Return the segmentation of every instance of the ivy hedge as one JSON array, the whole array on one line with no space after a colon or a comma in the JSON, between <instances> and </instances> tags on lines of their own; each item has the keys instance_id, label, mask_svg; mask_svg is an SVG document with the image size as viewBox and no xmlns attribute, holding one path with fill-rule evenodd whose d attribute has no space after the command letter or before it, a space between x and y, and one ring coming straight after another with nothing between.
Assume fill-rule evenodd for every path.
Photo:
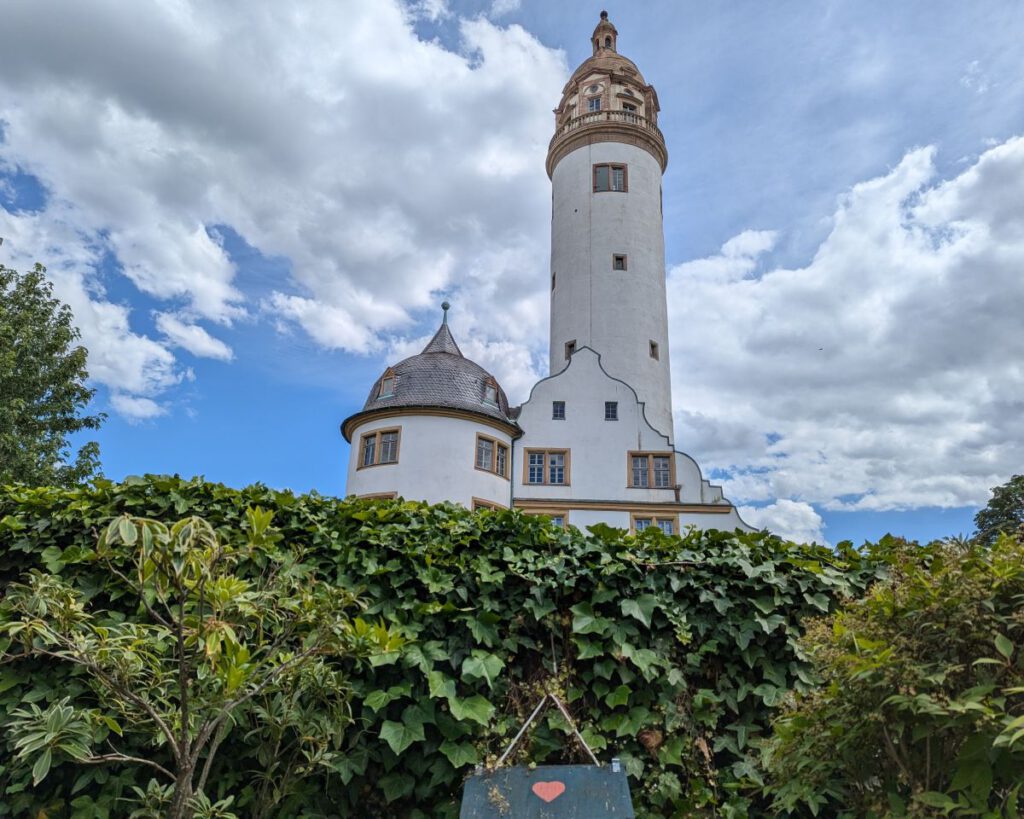
<instances>
[{"instance_id":1,"label":"ivy hedge","mask_svg":"<svg viewBox=\"0 0 1024 819\"><path fill-rule=\"evenodd\" d=\"M651 528L638 537L607 527L566 531L515 511L469 512L457 506L299 496L256 485L239 491L198 479L149 476L69 490L12 488L0 489L0 589L36 570L58 575L89 599L102 599L128 619L148 616L95 556L96 539L113 518L125 514L171 523L191 515L205 518L228 544L243 537L247 513L258 507L273 513L272 525L318 579L350 590L365 602L364 619L381 623L403 638L402 648L345 668L352 719L330 738L330 752L304 758L302 737L272 737L262 729L272 702L242 713L224 739L207 790L211 802L231 797L237 814L319 817L457 817L462 781L476 764L494 762L545 690L561 695L598 758L620 757L629 773L635 806L640 817L699 815L743 816L765 810L758 741L766 737L789 692L809 691L815 682L800 643L804 620L831 613L847 595L859 595L881 572L876 562L854 551L788 543L765 533L694 532L672 539ZM137 767L79 766L55 755L51 774L34 789L30 769L16 759L12 739L0 724L0 814L90 818L128 814L136 787L144 790L150 773ZM27 704L46 706L67 697L83 707L104 709L84 675L59 665L0 664L0 719ZM560 714L552 708L518 753L519 761L546 764L584 760ZM274 780L274 812L262 806L268 748L275 742L293 748L302 775ZM136 754L159 760L168 751L125 728L121 742Z\"/></svg>"}]
</instances>

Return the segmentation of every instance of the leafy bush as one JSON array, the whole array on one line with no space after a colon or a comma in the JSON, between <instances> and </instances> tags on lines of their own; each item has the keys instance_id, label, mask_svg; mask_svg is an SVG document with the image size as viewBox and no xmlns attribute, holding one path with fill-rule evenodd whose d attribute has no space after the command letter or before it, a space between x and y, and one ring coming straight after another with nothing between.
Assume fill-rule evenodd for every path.
<instances>
[{"instance_id":1,"label":"leafy bush","mask_svg":"<svg viewBox=\"0 0 1024 819\"><path fill-rule=\"evenodd\" d=\"M893 815L1017 816L1024 800L1024 545L1004 535L991 546L953 542L925 547L894 541L885 561L891 564L891 577L862 599L811 625L802 643L824 685L800 696L777 723L769 754L775 812L798 811L853 817Z\"/></svg>"},{"instance_id":2,"label":"leafy bush","mask_svg":"<svg viewBox=\"0 0 1024 819\"><path fill-rule=\"evenodd\" d=\"M874 564L853 552L790 544L766 534L693 532L679 540L651 530L637 538L603 526L586 535L511 511L471 513L459 507L290 495L257 486L238 491L197 480L151 477L72 490L9 488L0 492L0 583L23 579L32 570L41 571L135 624L150 617L121 579L93 558L99 533L121 514L170 522L195 514L210 522L221 542L238 545L245 536L247 515L258 506L270 512L281 540L300 552L305 572L365 601L364 619L382 622L405 643L363 666L348 662L329 669L344 676L354 721L338 724L314 754L307 737L284 726L278 715L289 704L280 694L257 699L225 736L208 780L207 795L214 804L233 797L232 810L257 816L271 788L275 808L264 816L456 816L462 780L474 764L491 762L508 743L544 690L560 693L598 757L620 756L628 770L639 816L742 815L755 810L761 775L757 747L790 690L808 691L813 681L798 642L802 619L831 612L840 596L860 590L875 574ZM10 716L0 740L0 815L45 809L50 817L119 815L128 798L162 799L139 766L100 767L61 761L38 787L31 786L32 772L17 757L16 711L68 702L78 710L103 709L84 677L50 661L0 665L0 708ZM547 763L583 759L558 711L550 711L520 753L520 760ZM121 742L125 753L147 757L167 767L168 749L151 745L128 724ZM239 561L234 576L249 582L260 572L256 563ZM270 764L267 747L280 750L280 768Z\"/></svg>"}]
</instances>

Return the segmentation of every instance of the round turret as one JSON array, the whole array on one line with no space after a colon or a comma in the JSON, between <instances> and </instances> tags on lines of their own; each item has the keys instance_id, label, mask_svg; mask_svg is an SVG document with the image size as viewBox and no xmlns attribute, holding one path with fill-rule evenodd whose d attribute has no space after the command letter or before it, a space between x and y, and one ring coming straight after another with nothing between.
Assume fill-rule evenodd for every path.
<instances>
[{"instance_id":1,"label":"round turret","mask_svg":"<svg viewBox=\"0 0 1024 819\"><path fill-rule=\"evenodd\" d=\"M447 301L443 323L422 352L387 368L375 382L362 410L344 421L340 430L351 445L347 493L367 497L403 497L437 502L452 499L469 507L510 505L511 441L521 433L509 416L508 400L502 387L485 369L463 356L447 325Z\"/></svg>"}]
</instances>

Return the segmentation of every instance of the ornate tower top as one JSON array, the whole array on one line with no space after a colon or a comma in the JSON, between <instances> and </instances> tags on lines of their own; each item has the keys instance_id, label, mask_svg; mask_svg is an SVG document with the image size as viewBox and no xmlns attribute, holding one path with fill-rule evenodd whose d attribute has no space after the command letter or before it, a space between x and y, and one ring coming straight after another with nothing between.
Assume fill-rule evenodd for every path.
<instances>
[{"instance_id":1,"label":"ornate tower top","mask_svg":"<svg viewBox=\"0 0 1024 819\"><path fill-rule=\"evenodd\" d=\"M603 10L600 14L600 21L592 34L593 54L597 55L601 49L610 49L612 52L616 50L617 31L614 26L608 19L608 12Z\"/></svg>"},{"instance_id":2,"label":"ornate tower top","mask_svg":"<svg viewBox=\"0 0 1024 819\"><path fill-rule=\"evenodd\" d=\"M663 136L657 125L659 106L656 90L645 81L636 64L617 52L617 29L608 19L607 12L601 11L601 18L592 35L593 54L578 67L564 88L559 106L555 109L556 131L550 143L546 166L550 178L559 160L578 148L592 143L614 141L637 145L649 151L659 162L663 171L667 165L668 155Z\"/></svg>"}]
</instances>

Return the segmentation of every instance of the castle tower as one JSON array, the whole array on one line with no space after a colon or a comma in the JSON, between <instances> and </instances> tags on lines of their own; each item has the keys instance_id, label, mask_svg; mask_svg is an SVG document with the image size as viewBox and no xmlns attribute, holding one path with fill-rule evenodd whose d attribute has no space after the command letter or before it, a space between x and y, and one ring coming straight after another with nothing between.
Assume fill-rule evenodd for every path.
<instances>
[{"instance_id":1,"label":"castle tower","mask_svg":"<svg viewBox=\"0 0 1024 819\"><path fill-rule=\"evenodd\" d=\"M550 373L562 371L575 351L588 346L598 353L607 374L631 383L645 407L645 415L654 428L674 441L672 414L661 184L668 157L664 139L657 125L658 98L632 61L617 53L617 31L604 11L591 39L593 54L578 67L563 90L561 101L555 112L556 130L549 147L546 166L553 188L552 204Z\"/></svg>"}]
</instances>

